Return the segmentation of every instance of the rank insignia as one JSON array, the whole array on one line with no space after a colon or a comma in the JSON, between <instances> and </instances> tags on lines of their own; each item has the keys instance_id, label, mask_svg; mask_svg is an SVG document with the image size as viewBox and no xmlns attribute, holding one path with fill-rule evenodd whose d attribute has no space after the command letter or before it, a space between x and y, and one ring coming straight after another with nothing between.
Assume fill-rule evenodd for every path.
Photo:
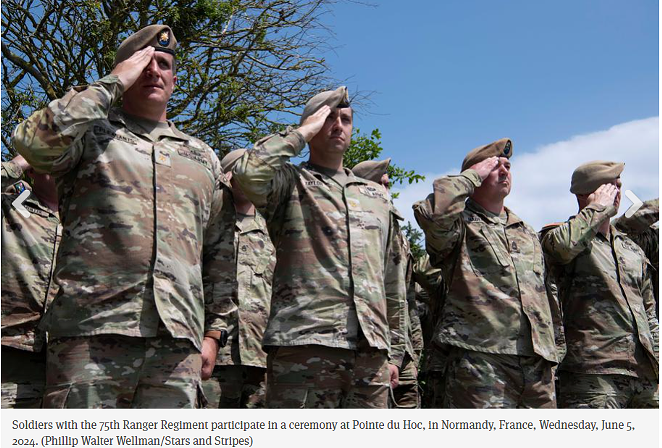
<instances>
[{"instance_id":1,"label":"rank insignia","mask_svg":"<svg viewBox=\"0 0 662 448\"><path fill-rule=\"evenodd\" d=\"M168 31L164 30L159 33L158 38L158 44L164 47L168 47L170 43L170 36Z\"/></svg>"},{"instance_id":2,"label":"rank insignia","mask_svg":"<svg viewBox=\"0 0 662 448\"><path fill-rule=\"evenodd\" d=\"M510 154L511 148L511 142L512 141L508 140L504 148L503 153L504 156L508 156Z\"/></svg>"}]
</instances>

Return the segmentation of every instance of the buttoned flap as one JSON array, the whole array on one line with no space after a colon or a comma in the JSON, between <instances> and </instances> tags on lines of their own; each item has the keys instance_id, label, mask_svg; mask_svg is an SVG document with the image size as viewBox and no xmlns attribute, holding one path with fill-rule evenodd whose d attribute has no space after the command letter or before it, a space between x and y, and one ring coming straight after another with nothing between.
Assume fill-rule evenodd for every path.
<instances>
[{"instance_id":1,"label":"buttoned flap","mask_svg":"<svg viewBox=\"0 0 662 448\"><path fill-rule=\"evenodd\" d=\"M241 264L250 267L254 274L259 275L273 275L273 264L275 264L275 257L273 247L268 240L268 236L260 231L252 231L245 235L240 241L238 260Z\"/></svg>"},{"instance_id":2,"label":"buttoned flap","mask_svg":"<svg viewBox=\"0 0 662 448\"><path fill-rule=\"evenodd\" d=\"M532 247L533 245L533 259L532 257L533 271L537 274L542 275L544 272L544 257L542 252L542 248L537 236L530 236Z\"/></svg>"},{"instance_id":3,"label":"buttoned flap","mask_svg":"<svg viewBox=\"0 0 662 448\"><path fill-rule=\"evenodd\" d=\"M544 260L541 246L536 234L528 231L524 228L520 227L509 227L508 235L509 251L512 258L517 261L520 266L527 270L531 270L538 275L544 274Z\"/></svg>"},{"instance_id":4,"label":"buttoned flap","mask_svg":"<svg viewBox=\"0 0 662 448\"><path fill-rule=\"evenodd\" d=\"M467 222L466 243L470 258L473 266L482 272L488 272L510 266L510 257L503 247L498 235L491 229L489 225L481 220L472 220Z\"/></svg>"},{"instance_id":5,"label":"buttoned flap","mask_svg":"<svg viewBox=\"0 0 662 448\"><path fill-rule=\"evenodd\" d=\"M191 143L189 145L179 144L175 144L173 141L172 145L176 146L176 151L179 156L197 163L198 164L203 166L211 171L212 169L212 164L210 155L207 150Z\"/></svg>"},{"instance_id":6,"label":"buttoned flap","mask_svg":"<svg viewBox=\"0 0 662 448\"><path fill-rule=\"evenodd\" d=\"M627 238L622 238L617 238L618 244L616 246L619 269L621 272L621 280L626 284L634 288L639 289L643 286L644 272L645 269L654 269L645 256L642 249L633 242Z\"/></svg>"},{"instance_id":7,"label":"buttoned flap","mask_svg":"<svg viewBox=\"0 0 662 448\"><path fill-rule=\"evenodd\" d=\"M355 227L360 229L368 235L373 232L377 231L380 236L382 247L385 247L389 227L390 213L390 205L383 193L379 192L376 188L368 186L359 186L353 191L358 191L358 195L355 193L351 195L352 189L346 189L346 201L350 218L350 228ZM368 238L363 243L368 246L377 242L373 239Z\"/></svg>"}]
</instances>

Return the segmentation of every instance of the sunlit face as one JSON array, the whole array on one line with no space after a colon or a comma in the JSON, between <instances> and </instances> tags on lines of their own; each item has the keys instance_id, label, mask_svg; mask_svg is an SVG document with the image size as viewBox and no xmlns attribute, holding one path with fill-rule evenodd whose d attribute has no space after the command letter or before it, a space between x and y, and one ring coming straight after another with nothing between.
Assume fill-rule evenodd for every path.
<instances>
[{"instance_id":1,"label":"sunlit face","mask_svg":"<svg viewBox=\"0 0 662 448\"><path fill-rule=\"evenodd\" d=\"M350 145L353 125L352 108L334 108L327 117L322 128L310 141L311 151L319 151L343 154Z\"/></svg>"},{"instance_id":2,"label":"sunlit face","mask_svg":"<svg viewBox=\"0 0 662 448\"><path fill-rule=\"evenodd\" d=\"M173 55L160 51L155 51L150 62L145 68L136 82L124 93L124 97L133 102L139 101L154 102L154 106L160 106L165 107L173 92L177 80Z\"/></svg>"},{"instance_id":3,"label":"sunlit face","mask_svg":"<svg viewBox=\"0 0 662 448\"><path fill-rule=\"evenodd\" d=\"M618 210L620 205L622 192L621 193L622 182L620 178L620 177L611 182L612 185L615 185L618 189L618 193L614 201L614 207L615 205L617 212Z\"/></svg>"},{"instance_id":4,"label":"sunlit face","mask_svg":"<svg viewBox=\"0 0 662 448\"><path fill-rule=\"evenodd\" d=\"M390 181L389 177L387 173L384 173L381 178L380 180L380 184L382 185L388 190L390 186Z\"/></svg>"},{"instance_id":5,"label":"sunlit face","mask_svg":"<svg viewBox=\"0 0 662 448\"><path fill-rule=\"evenodd\" d=\"M512 185L512 178L510 170L511 166L509 159L504 157L499 157L499 164L493 169L485 180L484 180L479 188L483 190L485 196L503 199L510 193Z\"/></svg>"}]
</instances>

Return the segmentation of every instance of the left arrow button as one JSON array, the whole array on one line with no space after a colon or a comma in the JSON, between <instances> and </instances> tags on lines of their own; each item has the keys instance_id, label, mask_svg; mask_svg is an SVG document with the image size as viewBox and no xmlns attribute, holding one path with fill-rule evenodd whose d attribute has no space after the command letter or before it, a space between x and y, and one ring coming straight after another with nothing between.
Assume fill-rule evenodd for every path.
<instances>
[{"instance_id":1,"label":"left arrow button","mask_svg":"<svg viewBox=\"0 0 662 448\"><path fill-rule=\"evenodd\" d=\"M12 206L25 218L29 218L31 215L29 211L23 206L23 202L30 196L31 190L26 189L12 202Z\"/></svg>"}]
</instances>

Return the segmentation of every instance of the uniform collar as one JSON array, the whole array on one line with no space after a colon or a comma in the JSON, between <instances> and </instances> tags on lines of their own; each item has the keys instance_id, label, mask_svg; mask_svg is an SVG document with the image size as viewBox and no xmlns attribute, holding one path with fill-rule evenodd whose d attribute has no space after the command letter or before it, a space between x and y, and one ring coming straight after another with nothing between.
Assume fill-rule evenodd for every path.
<instances>
[{"instance_id":1,"label":"uniform collar","mask_svg":"<svg viewBox=\"0 0 662 448\"><path fill-rule=\"evenodd\" d=\"M328 168L324 167L314 164L309 161L305 161L300 165L313 172L314 175L319 174L332 179L336 172ZM343 171L347 177L346 185L355 183L358 184L368 185L368 181L361 178L355 176L349 168L343 167Z\"/></svg>"},{"instance_id":2,"label":"uniform collar","mask_svg":"<svg viewBox=\"0 0 662 448\"><path fill-rule=\"evenodd\" d=\"M495 224L502 224L501 220L499 216L487 210L476 202L469 198L467 201L466 208L479 215L486 221ZM507 215L506 228L521 223L522 221L518 216L507 207L504 207Z\"/></svg>"},{"instance_id":3,"label":"uniform collar","mask_svg":"<svg viewBox=\"0 0 662 448\"><path fill-rule=\"evenodd\" d=\"M167 127L163 126L162 122L156 122L141 117L137 117L127 113L119 108L112 108L109 114L108 120L112 122L117 122L121 123L134 134L142 136L152 141L156 141L165 134L169 138L189 141L190 137L177 129L173 122L169 120L167 122ZM153 131L158 128L163 128L162 134L157 138L152 135Z\"/></svg>"}]
</instances>

